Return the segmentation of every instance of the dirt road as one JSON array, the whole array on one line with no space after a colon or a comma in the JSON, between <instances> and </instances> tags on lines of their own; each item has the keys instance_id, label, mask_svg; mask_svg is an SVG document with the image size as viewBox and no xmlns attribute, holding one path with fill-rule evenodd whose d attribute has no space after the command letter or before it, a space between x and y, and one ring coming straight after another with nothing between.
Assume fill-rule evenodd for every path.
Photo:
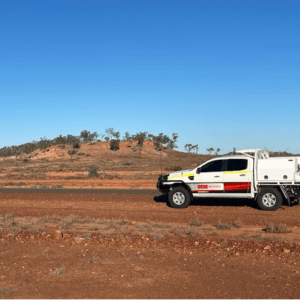
<instances>
[{"instance_id":1,"label":"dirt road","mask_svg":"<svg viewBox=\"0 0 300 300\"><path fill-rule=\"evenodd\" d=\"M3 188L1 189L0 190L0 194L3 193L24 193L35 194L43 193L66 194L138 194L159 195L161 194L158 190L154 189L102 189L104 188L98 189L85 189L81 188L77 189L57 189L53 188L49 189L42 189L42 190L38 188L37 189L29 188Z\"/></svg>"}]
</instances>

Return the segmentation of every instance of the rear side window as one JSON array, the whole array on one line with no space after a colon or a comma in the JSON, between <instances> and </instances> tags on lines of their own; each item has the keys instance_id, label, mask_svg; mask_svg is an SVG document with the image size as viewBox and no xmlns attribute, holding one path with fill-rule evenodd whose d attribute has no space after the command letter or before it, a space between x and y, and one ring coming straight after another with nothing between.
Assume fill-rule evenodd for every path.
<instances>
[{"instance_id":1,"label":"rear side window","mask_svg":"<svg viewBox=\"0 0 300 300\"><path fill-rule=\"evenodd\" d=\"M246 159L229 159L227 163L227 167L226 170L229 171L237 171L246 170L248 166L248 160Z\"/></svg>"},{"instance_id":2,"label":"rear side window","mask_svg":"<svg viewBox=\"0 0 300 300\"><path fill-rule=\"evenodd\" d=\"M217 172L222 171L222 167L224 160L215 160L217 161L213 161L208 163L201 167L201 172Z\"/></svg>"}]
</instances>

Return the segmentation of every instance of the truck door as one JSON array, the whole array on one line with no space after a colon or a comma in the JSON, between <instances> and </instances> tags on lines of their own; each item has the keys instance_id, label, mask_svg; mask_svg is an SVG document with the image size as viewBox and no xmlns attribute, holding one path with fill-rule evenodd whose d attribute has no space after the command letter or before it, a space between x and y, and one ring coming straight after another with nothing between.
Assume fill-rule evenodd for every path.
<instances>
[{"instance_id":1,"label":"truck door","mask_svg":"<svg viewBox=\"0 0 300 300\"><path fill-rule=\"evenodd\" d=\"M197 171L194 176L194 182L191 187L192 193L223 193L224 186L223 183L223 179L224 163L224 159L218 159L209 162L197 169Z\"/></svg>"},{"instance_id":2,"label":"truck door","mask_svg":"<svg viewBox=\"0 0 300 300\"><path fill-rule=\"evenodd\" d=\"M252 160L247 158L228 158L225 163L225 171L223 172L224 188L224 193L251 193L252 177L252 172L253 168L252 164Z\"/></svg>"}]
</instances>

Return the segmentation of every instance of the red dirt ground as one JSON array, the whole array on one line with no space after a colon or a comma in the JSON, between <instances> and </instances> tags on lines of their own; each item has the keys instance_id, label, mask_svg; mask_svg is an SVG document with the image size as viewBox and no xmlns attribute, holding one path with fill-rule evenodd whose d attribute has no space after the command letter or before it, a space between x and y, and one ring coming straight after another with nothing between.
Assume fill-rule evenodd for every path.
<instances>
[{"instance_id":1,"label":"red dirt ground","mask_svg":"<svg viewBox=\"0 0 300 300\"><path fill-rule=\"evenodd\" d=\"M3 231L0 235L0 297L5 298L299 298L300 260L300 222L299 218L300 206L284 207L274 212L265 212L258 209L253 203L242 200L196 200L188 209L178 210L167 207L165 196L155 197L150 195L72 194L12 194L2 193L0 197L0 209L2 216L13 214L16 219L25 220L54 215L58 218L74 215L80 218L90 218L115 221L125 218L135 226L142 224L170 224L187 228L192 220L201 220L205 223L199 228L203 236L164 236L158 239L145 236L130 235L105 237L93 232L88 239L80 233L63 229L63 238L57 239L45 232L31 233L25 231L15 234ZM267 233L261 230L270 222L286 224L291 233L277 234ZM218 230L213 225L220 220L231 225L238 221L243 227L227 230ZM63 274L52 273L61 268Z\"/></svg>"}]
</instances>

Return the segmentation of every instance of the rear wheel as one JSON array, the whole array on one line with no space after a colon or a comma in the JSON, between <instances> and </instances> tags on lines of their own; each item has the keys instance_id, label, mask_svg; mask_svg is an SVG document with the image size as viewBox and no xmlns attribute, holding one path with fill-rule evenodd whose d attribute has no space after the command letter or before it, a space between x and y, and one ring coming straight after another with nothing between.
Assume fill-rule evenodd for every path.
<instances>
[{"instance_id":1,"label":"rear wheel","mask_svg":"<svg viewBox=\"0 0 300 300\"><path fill-rule=\"evenodd\" d=\"M270 211L274 211L278 209L282 204L283 199L281 194L277 189L273 188L264 188L266 189L262 189L258 196L257 201L259 207L263 210Z\"/></svg>"},{"instance_id":2,"label":"rear wheel","mask_svg":"<svg viewBox=\"0 0 300 300\"><path fill-rule=\"evenodd\" d=\"M176 187L170 191L168 198L168 201L171 207L176 208L184 208L188 207L191 201L191 197L187 189L186 189L182 187Z\"/></svg>"}]
</instances>

